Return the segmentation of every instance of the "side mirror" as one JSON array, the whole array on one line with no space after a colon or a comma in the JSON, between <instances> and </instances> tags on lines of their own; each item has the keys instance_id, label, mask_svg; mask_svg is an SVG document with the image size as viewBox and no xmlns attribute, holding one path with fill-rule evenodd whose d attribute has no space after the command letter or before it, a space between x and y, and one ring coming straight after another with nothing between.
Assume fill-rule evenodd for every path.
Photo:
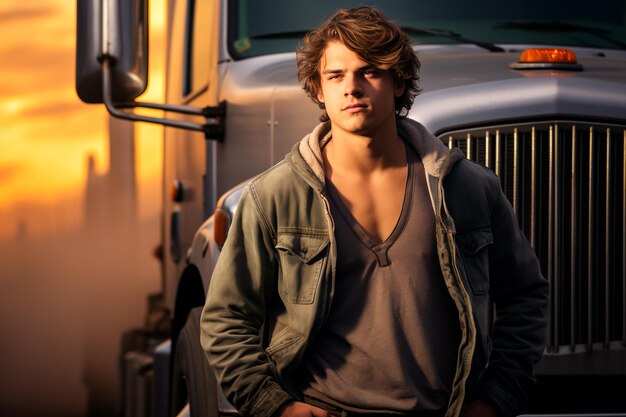
<instances>
[{"instance_id":1,"label":"side mirror","mask_svg":"<svg viewBox=\"0 0 626 417\"><path fill-rule=\"evenodd\" d=\"M110 60L111 96L114 102L130 101L144 92L148 82L148 0L77 0L77 31L75 84L77 93L81 100L88 103L103 103L103 60Z\"/></svg>"},{"instance_id":2,"label":"side mirror","mask_svg":"<svg viewBox=\"0 0 626 417\"><path fill-rule=\"evenodd\" d=\"M132 100L145 91L148 81L148 0L77 0L77 20L76 75L75 82L77 94L81 100L87 103L103 103L111 115L121 119L159 124L165 126L203 132L206 139L221 141L224 137L224 119L226 112L225 101L213 107L195 108L191 106L141 102ZM137 114L131 110L137 108L150 108L204 119L204 123L199 123L162 117L150 117Z\"/></svg>"}]
</instances>

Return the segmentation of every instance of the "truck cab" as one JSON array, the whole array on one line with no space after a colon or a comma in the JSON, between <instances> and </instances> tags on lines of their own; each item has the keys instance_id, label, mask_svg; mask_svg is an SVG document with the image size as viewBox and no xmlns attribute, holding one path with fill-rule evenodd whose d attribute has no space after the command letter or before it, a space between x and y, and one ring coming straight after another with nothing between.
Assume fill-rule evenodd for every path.
<instances>
[{"instance_id":1,"label":"truck cab","mask_svg":"<svg viewBox=\"0 0 626 417\"><path fill-rule=\"evenodd\" d=\"M413 40L421 65L421 92L408 114L449 146L462 148L468 158L494 169L518 217L519 224L535 250L551 286L550 323L546 353L536 370L542 391L533 407L538 412L626 412L614 386L626 380L626 4L617 0L599 0L593 3L550 0L465 2L460 0L411 2L390 0L369 2L398 23ZM311 3L280 0L172 0L168 2L166 104L150 106L164 110L164 117L145 121L166 124L164 145L162 242L163 250L163 298L172 318L170 339L147 353L157 362L149 396L138 398L125 391L125 401L151 403L149 415L164 416L189 411L193 415L236 414L222 396L198 343L198 320L213 269L243 186L251 178L282 160L287 151L319 122L320 111L303 92L296 77L295 51L303 35L339 8L352 7L359 2L319 0ZM91 48L79 45L77 68L90 67L94 81L86 83L77 69L77 89L83 97L93 90L110 88L108 105L118 117L137 117L127 109L143 105L132 100L143 87L125 93L126 79L145 81L148 75L136 69L142 57L121 58L128 43L140 44L145 24L138 12L146 8L146 1L127 2L132 6L98 8L99 1L79 0L79 28L95 39ZM581 385L595 390L599 396L578 403L574 389ZM89 16L97 21L107 15L103 33L81 26ZM116 71L108 84L100 62ZM106 101L107 90L100 97L83 99L89 102ZM160 361L171 361L172 367L157 366ZM108 37L102 34L115 22Z\"/></svg>"}]
</instances>

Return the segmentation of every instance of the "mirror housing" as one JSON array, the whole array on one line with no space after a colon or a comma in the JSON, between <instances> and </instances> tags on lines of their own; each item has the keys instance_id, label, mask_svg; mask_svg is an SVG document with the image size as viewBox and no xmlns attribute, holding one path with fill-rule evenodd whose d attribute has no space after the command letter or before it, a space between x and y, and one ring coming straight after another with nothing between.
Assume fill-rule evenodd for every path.
<instances>
[{"instance_id":1,"label":"mirror housing","mask_svg":"<svg viewBox=\"0 0 626 417\"><path fill-rule=\"evenodd\" d=\"M77 29L75 85L79 98L86 103L103 103L103 59L109 59L111 66L111 95L114 102L130 101L144 92L147 86L148 78L148 0L77 0Z\"/></svg>"},{"instance_id":2,"label":"mirror housing","mask_svg":"<svg viewBox=\"0 0 626 417\"><path fill-rule=\"evenodd\" d=\"M148 0L77 0L77 30L75 86L79 98L86 103L102 103L113 117L127 120L151 123L188 130L203 132L206 139L221 141L225 138L225 127L226 103L222 102L212 107L196 108L191 106L141 102L132 100L145 91L148 83ZM163 117L150 117L134 113L134 108L146 108L187 115L204 119L204 123L200 123Z\"/></svg>"}]
</instances>

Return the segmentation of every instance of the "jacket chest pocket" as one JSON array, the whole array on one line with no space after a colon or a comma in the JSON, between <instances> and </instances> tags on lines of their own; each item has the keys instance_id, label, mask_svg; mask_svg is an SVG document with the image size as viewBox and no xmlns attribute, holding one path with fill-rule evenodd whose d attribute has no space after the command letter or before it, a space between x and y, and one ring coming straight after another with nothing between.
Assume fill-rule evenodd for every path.
<instances>
[{"instance_id":1,"label":"jacket chest pocket","mask_svg":"<svg viewBox=\"0 0 626 417\"><path fill-rule=\"evenodd\" d=\"M279 287L282 295L295 304L310 304L314 302L315 296L327 257L325 255L329 240L327 235L317 234L308 234L300 232L278 232L276 247L280 266Z\"/></svg>"},{"instance_id":2,"label":"jacket chest pocket","mask_svg":"<svg viewBox=\"0 0 626 417\"><path fill-rule=\"evenodd\" d=\"M481 295L488 293L489 289L489 263L488 248L493 242L493 236L490 227L485 227L464 233L457 234L457 244L460 250L461 257L465 270L467 278L474 294Z\"/></svg>"}]
</instances>

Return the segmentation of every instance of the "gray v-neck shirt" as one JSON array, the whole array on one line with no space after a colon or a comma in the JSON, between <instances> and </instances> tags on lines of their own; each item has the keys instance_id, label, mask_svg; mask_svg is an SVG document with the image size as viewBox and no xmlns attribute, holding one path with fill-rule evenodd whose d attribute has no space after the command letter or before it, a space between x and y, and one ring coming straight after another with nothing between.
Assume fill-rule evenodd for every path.
<instances>
[{"instance_id":1,"label":"gray v-neck shirt","mask_svg":"<svg viewBox=\"0 0 626 417\"><path fill-rule=\"evenodd\" d=\"M446 410L455 369L460 332L458 316L439 269L436 248L434 215L426 184L424 168L418 156L407 145L408 172L403 205L396 227L384 242L378 243L371 239L344 204L337 190L327 181L337 244L337 268L334 298L329 317L305 356L300 372L304 395L354 412L379 412L409 414Z\"/></svg>"}]
</instances>

